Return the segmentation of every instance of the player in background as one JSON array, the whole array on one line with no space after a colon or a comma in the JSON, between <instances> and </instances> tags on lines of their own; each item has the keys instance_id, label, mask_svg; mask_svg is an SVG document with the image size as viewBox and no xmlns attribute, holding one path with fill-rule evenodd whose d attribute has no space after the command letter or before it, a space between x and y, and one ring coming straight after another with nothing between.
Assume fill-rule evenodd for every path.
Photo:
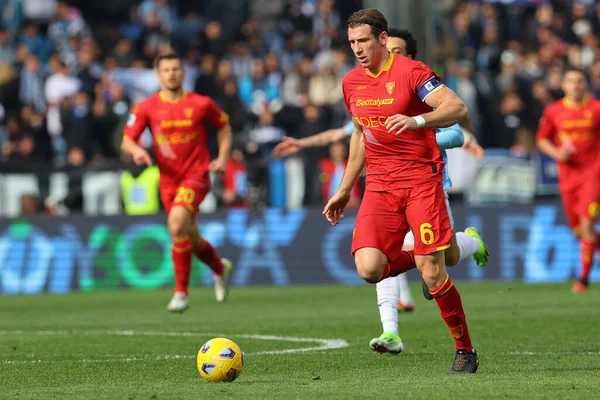
<instances>
[{"instance_id":1,"label":"player in background","mask_svg":"<svg viewBox=\"0 0 600 400\"><path fill-rule=\"evenodd\" d=\"M184 76L182 60L174 53L158 56L155 63L161 90L140 103L133 109L124 132L124 138L121 145L123 152L130 156L137 165L152 165L153 161L148 152L137 143L143 131L148 127L153 137L153 147L160 173L160 195L168 216L168 228L173 243L172 252L176 284L174 294L167 307L168 311L183 312L188 306L188 287L193 253L214 272L215 296L218 302L225 301L227 294L227 279L233 266L230 261L219 257L215 249L201 237L196 222L198 207L210 189L209 170L221 174L225 169L230 151L232 139L228 116L210 98L182 90L182 83ZM207 143L206 122L219 129L217 135L219 150L217 159L211 161Z\"/></svg>"},{"instance_id":2,"label":"player in background","mask_svg":"<svg viewBox=\"0 0 600 400\"><path fill-rule=\"evenodd\" d=\"M384 351L399 352L404 348L398 335L396 305L398 309L409 311L415 310L415 305L406 276L402 274L396 277L392 277L377 284L378 301L382 322L384 326L384 335L373 340L388 342L389 346L384 346L383 342L379 344L378 348ZM475 228L468 228L463 232L455 233L453 228L452 246L445 251L446 266L453 266L470 255L479 266L486 266L489 256L487 248ZM274 149L274 154L280 157L288 156L309 147L323 147L352 135L354 125L352 121L341 128L332 129L301 139L286 137ZM447 160L446 149L462 147L468 152L479 158L483 157L484 152L471 135L465 135L458 124L447 128L436 129L436 140L442 151L442 155L446 164ZM417 51L417 42L409 30L390 29L388 33L387 49L392 53L415 59ZM444 168L444 190L446 194L446 201L452 224L454 226L448 199L447 191L453 186L447 171L447 164ZM414 235L409 231L404 241L404 250L412 250L414 245ZM431 300L426 284L424 290L425 297ZM398 298L399 289L399 299L394 302L393 299ZM393 335L386 335L389 331ZM391 326L396 327L390 331Z\"/></svg>"},{"instance_id":3,"label":"player in background","mask_svg":"<svg viewBox=\"0 0 600 400\"><path fill-rule=\"evenodd\" d=\"M572 288L573 293L588 291L590 270L593 264L594 251L599 248L600 240L594 226L598 213L600 198L600 101L586 96L588 87L585 72L577 69L568 69L563 76L562 87L565 96L550 105L545 109L537 130L537 143L539 150L556 160L558 166L559 188L568 223L581 244L581 270L579 278Z\"/></svg>"},{"instance_id":4,"label":"player in background","mask_svg":"<svg viewBox=\"0 0 600 400\"><path fill-rule=\"evenodd\" d=\"M455 341L456 352L450 373L475 373L480 362L472 345L460 296L445 269L444 250L450 247L452 234L442 183L443 159L435 138L435 128L451 126L467 118L468 111L465 105L451 90L440 83L437 75L423 63L395 55L387 50L387 22L383 14L373 8L355 12L348 20L348 41L360 64L347 74L342 83L345 102L356 126L351 138L349 161L340 188L323 209L323 213L332 225L337 225L343 217L353 187L366 163L367 167L365 194L357 217L353 236L352 249L358 273L366 282L375 283L417 267L429 288ZM409 229L417 232L414 251L404 251L399 246Z\"/></svg>"}]
</instances>

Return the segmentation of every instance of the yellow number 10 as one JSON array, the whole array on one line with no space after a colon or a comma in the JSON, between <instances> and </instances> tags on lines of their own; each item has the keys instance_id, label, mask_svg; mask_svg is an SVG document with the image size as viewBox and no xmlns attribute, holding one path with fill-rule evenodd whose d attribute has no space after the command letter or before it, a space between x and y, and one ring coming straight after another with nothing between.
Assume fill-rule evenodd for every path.
<instances>
[{"instance_id":1,"label":"yellow number 10","mask_svg":"<svg viewBox=\"0 0 600 400\"><path fill-rule=\"evenodd\" d=\"M420 227L420 234L421 240L425 245L429 245L433 243L434 241L434 233L431 229L432 225L428 223L423 223Z\"/></svg>"}]
</instances>

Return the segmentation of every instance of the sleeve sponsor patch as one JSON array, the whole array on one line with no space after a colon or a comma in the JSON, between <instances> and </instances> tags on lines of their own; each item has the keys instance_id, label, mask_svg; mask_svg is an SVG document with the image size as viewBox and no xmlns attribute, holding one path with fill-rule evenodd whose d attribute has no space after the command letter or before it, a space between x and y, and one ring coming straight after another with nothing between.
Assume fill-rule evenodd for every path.
<instances>
[{"instance_id":1,"label":"sleeve sponsor patch","mask_svg":"<svg viewBox=\"0 0 600 400\"><path fill-rule=\"evenodd\" d=\"M442 83L438 81L438 80L435 76L430 78L426 81L417 89L417 93L419 97L424 102L426 98L437 89L441 87Z\"/></svg>"},{"instance_id":2,"label":"sleeve sponsor patch","mask_svg":"<svg viewBox=\"0 0 600 400\"><path fill-rule=\"evenodd\" d=\"M134 113L130 113L129 118L128 116L127 126L130 127L134 126L134 125L136 121L136 115Z\"/></svg>"}]
</instances>

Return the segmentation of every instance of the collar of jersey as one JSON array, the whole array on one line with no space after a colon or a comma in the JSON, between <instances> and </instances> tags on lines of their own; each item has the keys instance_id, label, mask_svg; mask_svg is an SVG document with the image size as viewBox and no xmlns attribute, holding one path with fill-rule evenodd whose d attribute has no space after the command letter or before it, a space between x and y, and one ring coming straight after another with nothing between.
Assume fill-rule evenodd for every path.
<instances>
[{"instance_id":1,"label":"collar of jersey","mask_svg":"<svg viewBox=\"0 0 600 400\"><path fill-rule=\"evenodd\" d=\"M367 75L373 78L377 78L384 72L389 70L391 66L394 59L394 54L389 52L389 56L387 61L383 68L376 75L372 73L367 69L365 69Z\"/></svg>"},{"instance_id":2,"label":"collar of jersey","mask_svg":"<svg viewBox=\"0 0 600 400\"><path fill-rule=\"evenodd\" d=\"M575 104L569 101L568 100L567 98L563 98L563 104L565 108L570 109L577 109L581 107L584 107L589 101L589 97L586 96L580 104Z\"/></svg>"},{"instance_id":3,"label":"collar of jersey","mask_svg":"<svg viewBox=\"0 0 600 400\"><path fill-rule=\"evenodd\" d=\"M160 99L162 102L176 104L183 100L187 97L187 91L184 91L181 97L175 100L170 100L165 97L163 92L161 91L160 90L159 95Z\"/></svg>"}]
</instances>

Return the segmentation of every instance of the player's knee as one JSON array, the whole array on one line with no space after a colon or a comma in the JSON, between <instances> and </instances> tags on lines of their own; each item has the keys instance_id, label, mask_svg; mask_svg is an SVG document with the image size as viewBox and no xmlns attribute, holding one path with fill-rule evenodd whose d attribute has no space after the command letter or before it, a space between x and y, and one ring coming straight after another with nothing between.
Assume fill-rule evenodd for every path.
<instances>
[{"instance_id":1,"label":"player's knee","mask_svg":"<svg viewBox=\"0 0 600 400\"><path fill-rule=\"evenodd\" d=\"M177 214L170 214L168 218L168 226L169 232L172 238L182 238L189 235L188 222L185 216Z\"/></svg>"},{"instance_id":2,"label":"player's knee","mask_svg":"<svg viewBox=\"0 0 600 400\"><path fill-rule=\"evenodd\" d=\"M383 270L384 264L383 266L376 260L371 258L355 256L355 262L358 274L364 280L369 283L377 283L381 277Z\"/></svg>"},{"instance_id":3,"label":"player's knee","mask_svg":"<svg viewBox=\"0 0 600 400\"><path fill-rule=\"evenodd\" d=\"M419 267L424 281L430 289L438 288L444 281L447 275L444 266L438 262L435 258L428 258L421 261Z\"/></svg>"}]
</instances>

